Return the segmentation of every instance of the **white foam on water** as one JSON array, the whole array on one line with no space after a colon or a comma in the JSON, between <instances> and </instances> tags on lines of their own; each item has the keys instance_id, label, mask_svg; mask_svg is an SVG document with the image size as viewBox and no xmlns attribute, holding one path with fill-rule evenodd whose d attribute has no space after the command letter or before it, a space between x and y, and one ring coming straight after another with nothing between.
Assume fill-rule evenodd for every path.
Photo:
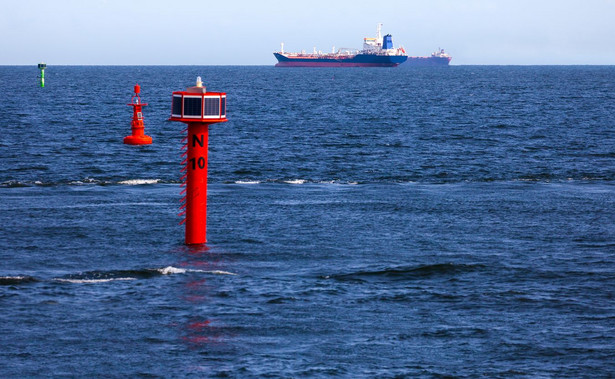
<instances>
[{"instance_id":1,"label":"white foam on water","mask_svg":"<svg viewBox=\"0 0 615 379\"><path fill-rule=\"evenodd\" d=\"M290 180L284 181L285 183L290 184L303 184L307 181L306 180L300 179L296 179L294 180Z\"/></svg>"},{"instance_id":2,"label":"white foam on water","mask_svg":"<svg viewBox=\"0 0 615 379\"><path fill-rule=\"evenodd\" d=\"M95 179L89 178L85 178L82 180L74 180L68 183L71 185L76 185L95 184L106 183L106 182Z\"/></svg>"},{"instance_id":3,"label":"white foam on water","mask_svg":"<svg viewBox=\"0 0 615 379\"><path fill-rule=\"evenodd\" d=\"M131 185L137 185L154 184L158 183L161 179L129 179L131 180L126 180L118 182L118 184Z\"/></svg>"},{"instance_id":4,"label":"white foam on water","mask_svg":"<svg viewBox=\"0 0 615 379\"><path fill-rule=\"evenodd\" d=\"M235 184L260 184L260 181L247 181L237 180L239 181L235 181Z\"/></svg>"},{"instance_id":5,"label":"white foam on water","mask_svg":"<svg viewBox=\"0 0 615 379\"><path fill-rule=\"evenodd\" d=\"M190 269L189 272L193 272L206 273L220 275L231 275L235 276L238 274L230 272L219 270L209 270L211 271L204 270Z\"/></svg>"},{"instance_id":6,"label":"white foam on water","mask_svg":"<svg viewBox=\"0 0 615 379\"><path fill-rule=\"evenodd\" d=\"M159 272L164 275L177 274L183 274L187 272L191 272L204 273L222 275L237 275L237 274L225 271L217 270L209 270L187 269L177 268L172 266L168 266L157 270Z\"/></svg>"},{"instance_id":7,"label":"white foam on water","mask_svg":"<svg viewBox=\"0 0 615 379\"><path fill-rule=\"evenodd\" d=\"M178 274L182 274L187 272L187 270L185 269L177 268L172 266L168 266L157 270L159 272L163 275Z\"/></svg>"},{"instance_id":8,"label":"white foam on water","mask_svg":"<svg viewBox=\"0 0 615 379\"><path fill-rule=\"evenodd\" d=\"M136 280L136 278L126 277L124 278L117 278L95 279L71 279L55 278L53 279L54 281L71 283L102 283L114 281L123 281Z\"/></svg>"},{"instance_id":9,"label":"white foam on water","mask_svg":"<svg viewBox=\"0 0 615 379\"><path fill-rule=\"evenodd\" d=\"M358 185L359 183L355 181L345 181L333 180L329 180L327 181L319 181L318 184L325 185L343 186L350 185Z\"/></svg>"}]
</instances>

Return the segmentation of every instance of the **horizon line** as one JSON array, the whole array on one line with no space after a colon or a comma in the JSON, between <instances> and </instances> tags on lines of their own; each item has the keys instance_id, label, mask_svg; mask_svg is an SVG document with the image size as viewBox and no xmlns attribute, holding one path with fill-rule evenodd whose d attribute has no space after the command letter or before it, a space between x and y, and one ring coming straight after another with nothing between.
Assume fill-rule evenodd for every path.
<instances>
[{"instance_id":1,"label":"horizon line","mask_svg":"<svg viewBox=\"0 0 615 379\"><path fill-rule=\"evenodd\" d=\"M180 66L192 66L227 67L275 67L275 63L270 64L54 64L50 65L55 67L66 66L115 66L120 67L131 66L146 66L150 67L163 66L171 66L175 67ZM450 64L447 66L423 66L426 67L451 67L474 66L615 66L615 63L541 63L537 64L523 63L512 63L492 64L486 63L482 64ZM24 67L35 66L39 63L46 63L48 68L50 63L42 62L30 64L0 64L0 67ZM414 67L402 64L397 67ZM344 68L342 67L334 67L337 68Z\"/></svg>"}]
</instances>

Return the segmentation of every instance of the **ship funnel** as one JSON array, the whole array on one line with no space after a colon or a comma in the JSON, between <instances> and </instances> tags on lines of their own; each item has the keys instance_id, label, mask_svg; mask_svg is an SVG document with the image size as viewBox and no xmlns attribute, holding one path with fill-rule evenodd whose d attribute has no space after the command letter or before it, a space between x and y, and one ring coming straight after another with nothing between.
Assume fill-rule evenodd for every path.
<instances>
[{"instance_id":1,"label":"ship funnel","mask_svg":"<svg viewBox=\"0 0 615 379\"><path fill-rule=\"evenodd\" d=\"M384 36L383 40L382 49L391 49L393 48L392 37L390 34L388 34Z\"/></svg>"}]
</instances>

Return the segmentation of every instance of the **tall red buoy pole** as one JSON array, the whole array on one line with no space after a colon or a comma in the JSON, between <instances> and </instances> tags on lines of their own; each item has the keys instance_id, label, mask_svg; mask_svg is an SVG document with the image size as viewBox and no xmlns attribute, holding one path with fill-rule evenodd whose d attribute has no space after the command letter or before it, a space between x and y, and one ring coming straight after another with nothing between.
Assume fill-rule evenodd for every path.
<instances>
[{"instance_id":1,"label":"tall red buoy pole","mask_svg":"<svg viewBox=\"0 0 615 379\"><path fill-rule=\"evenodd\" d=\"M184 196L181 215L185 215L183 222L185 226L185 244L202 244L206 242L207 187L208 143L208 133L210 124L227 121L226 114L226 93L218 92L207 92L198 76L196 85L183 91L172 92L172 108L170 120L183 122L187 124L187 137L183 138L186 143L182 148L187 150L182 154L185 158L182 164L184 164L182 182Z\"/></svg>"},{"instance_id":2,"label":"tall red buoy pole","mask_svg":"<svg viewBox=\"0 0 615 379\"><path fill-rule=\"evenodd\" d=\"M131 103L126 105L133 106L133 118L131 122L131 130L132 134L123 139L124 144L137 145L143 145L152 143L152 137L144 134L144 128L142 108L143 106L147 106L147 103L142 103L139 95L140 91L140 87L137 83L134 88L135 94L132 96Z\"/></svg>"}]
</instances>

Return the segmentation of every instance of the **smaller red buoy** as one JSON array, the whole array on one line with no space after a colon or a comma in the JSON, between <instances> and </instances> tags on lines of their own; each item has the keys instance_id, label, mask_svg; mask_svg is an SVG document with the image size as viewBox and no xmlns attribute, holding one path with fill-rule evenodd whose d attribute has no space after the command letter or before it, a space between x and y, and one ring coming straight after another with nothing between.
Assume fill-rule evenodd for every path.
<instances>
[{"instance_id":1,"label":"smaller red buoy","mask_svg":"<svg viewBox=\"0 0 615 379\"><path fill-rule=\"evenodd\" d=\"M135 95L133 95L132 99L130 104L126 104L133 107L133 118L131 124L132 135L125 137L123 141L124 144L135 145L143 145L152 143L152 137L148 136L144 134L144 125L143 120L142 107L147 105L146 103L142 103L139 95L140 91L140 87L137 83L134 88Z\"/></svg>"}]
</instances>

